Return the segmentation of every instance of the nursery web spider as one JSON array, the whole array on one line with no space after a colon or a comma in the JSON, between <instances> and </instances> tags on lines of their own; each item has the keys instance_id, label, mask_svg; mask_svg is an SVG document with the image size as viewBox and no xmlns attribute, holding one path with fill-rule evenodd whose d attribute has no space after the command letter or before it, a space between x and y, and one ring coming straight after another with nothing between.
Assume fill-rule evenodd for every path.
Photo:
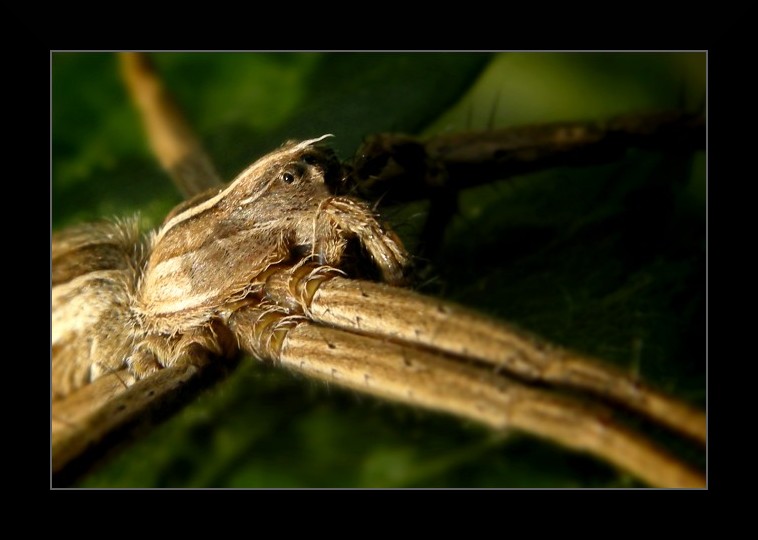
<instances>
[{"instance_id":1,"label":"nursery web spider","mask_svg":"<svg viewBox=\"0 0 758 540\"><path fill-rule=\"evenodd\" d=\"M510 428L592 454L649 485L700 486L705 482L698 448L705 443L705 416L686 399L669 397L632 374L624 358L644 358L646 329L622 330L631 345L616 367L557 346L512 327L442 301L374 281L400 285L407 278L410 259L396 235L356 194L381 196L384 204L432 190L431 216L421 237L429 265L426 274L439 272L439 261L454 250L483 263L476 250L486 250L496 262L514 254L526 273L531 268L526 248L511 238L494 245L485 238L480 247L447 243L437 233L449 221L460 185L443 185L466 175L431 154L418 160L419 140L392 135L366 142L356 159L342 164L326 145L331 140L291 143L272 152L234 183L183 203L170 212L155 240L139 240L136 223L75 229L53 236L53 470L61 482L90 463L96 454L138 421L217 376L217 367L230 368L237 348L325 381L486 424L498 433ZM567 237L590 241L614 220L635 219L653 236L653 225L682 226L683 220L668 220L669 204L681 204L670 182L662 186L628 179L610 165L604 165L606 180L593 184L595 198L619 198L624 210L610 217L563 221L573 228L546 242L544 232L525 229L546 252L563 250ZM227 174L216 175L187 123L160 108L151 110L151 93L137 91L136 103L140 103L159 159L190 198ZM638 175L677 174L699 144L698 115L671 122L687 134L685 143L667 128L636 133L633 147L652 146L660 165ZM626 224L599 242L626 241L646 259L627 282L603 295L599 306L624 304L626 298L655 287L648 247L636 245L641 237L624 238ZM561 160L561 148L547 148L547 158L538 155L544 141L515 160L544 167L610 160L606 147L620 144L615 137L588 143L588 150ZM128 266L124 290L82 287L82 276ZM125 57L133 87L147 89L154 74L145 68L142 56ZM543 126L555 138L587 138L587 125L573 124L567 128ZM651 205L648 223L638 215L639 197L664 198ZM466 149L466 138L436 138L437 147ZM509 133L538 142L542 131L533 129ZM698 309L686 295L702 286L683 284L685 309ZM424 176L427 188L409 188L408 175ZM668 116L640 115L649 123L668 126ZM474 182L499 176L485 164ZM489 266L485 289L502 272ZM457 293L459 303L466 298L476 278ZM157 141L161 125L180 126ZM87 356L98 361L81 369L76 363ZM448 270L444 278L460 280L462 271ZM121 317L98 317L92 306ZM237 250L246 242L266 249ZM572 292L561 291L565 303L573 304ZM623 475L604 485L624 485ZM621 121L624 130L633 131L634 122ZM487 443L500 452L508 443ZM690 328L697 328L698 313L691 316ZM528 164L507 174L531 171ZM683 272L689 281L697 278L697 272ZM269 212L265 219L247 208ZM242 267L256 269L236 277ZM271 231L288 231L271 239ZM488 145L480 138L474 148ZM111 278L98 274L97 283ZM535 286L522 276L522 285Z\"/></svg>"}]
</instances>

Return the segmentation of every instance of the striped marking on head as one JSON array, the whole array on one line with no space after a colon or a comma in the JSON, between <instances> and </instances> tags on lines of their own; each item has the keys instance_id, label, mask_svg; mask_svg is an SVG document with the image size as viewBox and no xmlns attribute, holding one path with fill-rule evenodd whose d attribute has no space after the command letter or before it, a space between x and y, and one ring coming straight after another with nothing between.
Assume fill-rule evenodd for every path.
<instances>
[{"instance_id":1,"label":"striped marking on head","mask_svg":"<svg viewBox=\"0 0 758 540\"><path fill-rule=\"evenodd\" d=\"M319 137L303 141L292 146L277 150L265 155L242 171L227 187L211 198L178 214L171 219L161 228L156 237L156 243L160 241L169 230L181 223L214 207L239 185L258 170L266 168L273 161L280 159L283 153L287 154L300 152L308 147L334 135L329 133ZM270 183L250 197L241 201L244 205L253 202L263 194Z\"/></svg>"}]
</instances>

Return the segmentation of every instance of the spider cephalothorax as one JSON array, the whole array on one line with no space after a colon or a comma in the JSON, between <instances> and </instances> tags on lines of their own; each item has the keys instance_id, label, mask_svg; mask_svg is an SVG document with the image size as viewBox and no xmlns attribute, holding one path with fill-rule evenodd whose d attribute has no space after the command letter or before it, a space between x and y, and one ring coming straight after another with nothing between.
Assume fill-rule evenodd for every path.
<instances>
[{"instance_id":1,"label":"spider cephalothorax","mask_svg":"<svg viewBox=\"0 0 758 540\"><path fill-rule=\"evenodd\" d=\"M409 259L401 243L391 231L379 223L367 203L354 198L333 194L341 179L339 164L331 151L317 145L324 137L298 142L289 142L249 166L228 186L212 190L174 210L155 234L146 239L139 237L133 221L106 223L85 230L91 238L104 237L105 242L86 241L66 251L69 267L78 255L107 261L99 271L109 273L97 280L79 277L89 295L102 296L100 315L91 318L97 325L125 329L109 334L110 346L92 348L86 363L78 352L76 366L90 365L89 373L78 373L75 386L127 364L135 377L141 378L157 369L183 362L199 362L207 355L234 355L237 344L224 325L232 313L242 306L262 303L263 274L274 265L281 267L294 266L310 261L329 267L339 267L349 240L357 240L388 283L400 282ZM56 368L64 361L53 355Z\"/></svg>"}]
</instances>

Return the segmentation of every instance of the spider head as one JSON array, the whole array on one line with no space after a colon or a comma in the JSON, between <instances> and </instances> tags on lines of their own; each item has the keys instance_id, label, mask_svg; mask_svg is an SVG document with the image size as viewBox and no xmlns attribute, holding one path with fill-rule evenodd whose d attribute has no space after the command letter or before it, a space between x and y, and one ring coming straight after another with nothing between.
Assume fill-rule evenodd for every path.
<instances>
[{"instance_id":1,"label":"spider head","mask_svg":"<svg viewBox=\"0 0 758 540\"><path fill-rule=\"evenodd\" d=\"M319 143L329 135L304 141L289 141L276 150L268 154L251 165L236 178L229 188L228 199L230 204L246 210L264 209L271 216L294 215L317 208L321 201L328 197L345 193L345 173L343 167L333 150Z\"/></svg>"}]
</instances>

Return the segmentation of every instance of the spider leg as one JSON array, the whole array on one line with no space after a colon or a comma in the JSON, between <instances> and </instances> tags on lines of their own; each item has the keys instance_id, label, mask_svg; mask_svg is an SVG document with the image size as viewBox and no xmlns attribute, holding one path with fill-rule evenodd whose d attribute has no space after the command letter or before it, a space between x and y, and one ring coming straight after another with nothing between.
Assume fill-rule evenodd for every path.
<instances>
[{"instance_id":1,"label":"spider leg","mask_svg":"<svg viewBox=\"0 0 758 540\"><path fill-rule=\"evenodd\" d=\"M568 398L552 395L548 391L531 388L512 379L492 376L491 370L462 363L442 353L422 350L405 343L394 343L383 338L356 334L315 324L300 317L292 317L281 311L245 307L230 315L229 324L243 350L307 376L387 399L451 414L500 430L516 429L576 450L587 452L629 472L650 485L673 487L702 487L706 484L703 475L616 422L608 410L591 407Z\"/></svg>"},{"instance_id":2,"label":"spider leg","mask_svg":"<svg viewBox=\"0 0 758 540\"><path fill-rule=\"evenodd\" d=\"M314 266L305 265L291 271L277 271L268 277L265 288L266 293L273 302L298 302L313 321L348 330L378 336L427 348L501 368L528 381L539 381L583 390L615 402L644 415L682 434L704 443L706 438L706 419L703 413L647 386L638 380L599 362L550 344L513 327L451 303L424 296L408 290L370 282L342 278L327 269L314 270Z\"/></svg>"},{"instance_id":3,"label":"spider leg","mask_svg":"<svg viewBox=\"0 0 758 540\"><path fill-rule=\"evenodd\" d=\"M408 135L381 133L368 137L355 155L353 178L362 196L371 200L387 194L383 200L396 203L426 198L429 193L445 189L455 193L470 187L561 166L581 166L606 163L620 158L631 148L641 148L664 152L694 152L705 149L706 135L705 115L700 111L692 113L675 110L620 115L606 120L561 122L456 133L440 133L426 140Z\"/></svg>"},{"instance_id":4,"label":"spider leg","mask_svg":"<svg viewBox=\"0 0 758 540\"><path fill-rule=\"evenodd\" d=\"M326 231L333 230L338 227L343 233L353 235L359 238L381 272L384 280L388 283L395 284L402 284L404 280L404 270L409 264L408 257L400 241L394 233L380 224L368 205L362 201L344 197L334 197L326 200L320 207L318 219ZM337 264L340 260L333 260L326 263Z\"/></svg>"},{"instance_id":5,"label":"spider leg","mask_svg":"<svg viewBox=\"0 0 758 540\"><path fill-rule=\"evenodd\" d=\"M228 331L215 321L208 325L192 329L175 336L149 334L138 341L130 355L120 364L127 367L104 372L91 382L66 396L52 401L52 443L54 484L68 484L103 458L107 450L129 439L131 435L169 414L197 393L197 389L212 382L229 366L229 362L218 362L219 357L236 355L237 347Z\"/></svg>"},{"instance_id":6,"label":"spider leg","mask_svg":"<svg viewBox=\"0 0 758 540\"><path fill-rule=\"evenodd\" d=\"M158 76L149 58L143 53L122 53L120 57L122 73L133 100L140 113L154 153L179 190L187 199L208 189L220 186L222 181L212 162L204 150L200 141Z\"/></svg>"},{"instance_id":7,"label":"spider leg","mask_svg":"<svg viewBox=\"0 0 758 540\"><path fill-rule=\"evenodd\" d=\"M138 432L156 421L157 417L165 416L181 403L180 397L188 397L200 372L196 366L184 365L156 371L149 377L135 382L134 376L126 369L104 375L65 399L52 401L52 425L51 429L53 485L67 485L102 459L107 450L125 441L130 433Z\"/></svg>"}]
</instances>

